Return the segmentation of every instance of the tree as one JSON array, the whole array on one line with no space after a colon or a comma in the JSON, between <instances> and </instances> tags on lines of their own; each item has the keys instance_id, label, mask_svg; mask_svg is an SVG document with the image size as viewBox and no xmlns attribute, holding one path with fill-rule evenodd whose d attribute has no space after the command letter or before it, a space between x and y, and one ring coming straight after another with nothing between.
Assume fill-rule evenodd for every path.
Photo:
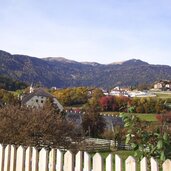
<instances>
[{"instance_id":1,"label":"tree","mask_svg":"<svg viewBox=\"0 0 171 171\"><path fill-rule=\"evenodd\" d=\"M155 109L156 113L161 113L165 110L166 106L163 104L165 104L165 100L158 98L158 99L155 105Z\"/></svg>"},{"instance_id":2,"label":"tree","mask_svg":"<svg viewBox=\"0 0 171 171\"><path fill-rule=\"evenodd\" d=\"M121 125L113 125L113 129L111 130L105 130L103 134L103 138L111 140L115 141L114 142L114 146L112 147L119 149L121 144L121 143L125 141L125 128Z\"/></svg>"},{"instance_id":3,"label":"tree","mask_svg":"<svg viewBox=\"0 0 171 171\"><path fill-rule=\"evenodd\" d=\"M3 104L8 104L12 105L19 104L19 101L18 97L14 96L14 94L10 92L9 92L6 90L0 89L0 99L2 100Z\"/></svg>"},{"instance_id":4,"label":"tree","mask_svg":"<svg viewBox=\"0 0 171 171\"><path fill-rule=\"evenodd\" d=\"M118 107L117 111L122 112L126 112L128 107L129 102L130 104L131 99L125 96L121 96L117 97L116 95L115 100Z\"/></svg>"},{"instance_id":5,"label":"tree","mask_svg":"<svg viewBox=\"0 0 171 171\"><path fill-rule=\"evenodd\" d=\"M53 95L57 97L57 98L64 106L68 106L81 105L87 103L88 99L88 88L84 87L79 87L75 88L69 88L57 90L53 92Z\"/></svg>"},{"instance_id":6,"label":"tree","mask_svg":"<svg viewBox=\"0 0 171 171\"><path fill-rule=\"evenodd\" d=\"M140 92L141 91L152 89L151 88L154 86L149 84L143 83L142 83L138 85L137 88Z\"/></svg>"},{"instance_id":7,"label":"tree","mask_svg":"<svg viewBox=\"0 0 171 171\"><path fill-rule=\"evenodd\" d=\"M165 113L156 115L156 117L161 123L165 123L166 124L171 123L171 112L167 112Z\"/></svg>"},{"instance_id":8,"label":"tree","mask_svg":"<svg viewBox=\"0 0 171 171\"><path fill-rule=\"evenodd\" d=\"M134 112L139 113L162 113L165 108L165 104L164 106L165 100L159 98L155 98L147 97L149 98L142 97L144 98L134 98L130 101L129 106L130 107L134 106L132 107L134 107Z\"/></svg>"},{"instance_id":9,"label":"tree","mask_svg":"<svg viewBox=\"0 0 171 171\"><path fill-rule=\"evenodd\" d=\"M117 97L119 96L104 96L100 98L99 102L101 107L103 111L116 111L120 112L127 111L128 105L128 104L130 100L128 97L121 96Z\"/></svg>"},{"instance_id":10,"label":"tree","mask_svg":"<svg viewBox=\"0 0 171 171\"><path fill-rule=\"evenodd\" d=\"M103 118L100 114L100 109L99 105L95 99L91 99L91 101L89 101L89 103L85 105L83 111L84 109L85 114L83 116L83 120L82 124L83 128L84 131L86 136L95 137L101 137L104 131L106 125L104 124L106 124Z\"/></svg>"},{"instance_id":11,"label":"tree","mask_svg":"<svg viewBox=\"0 0 171 171\"><path fill-rule=\"evenodd\" d=\"M6 105L4 108L0 109L0 143L11 144L15 144L32 145L40 147L41 146L47 146L49 147L56 146L54 147L72 148L81 140L80 133L72 123L67 121L59 111L52 107L50 103L42 108L37 109L33 108L27 108L18 106L10 105Z\"/></svg>"},{"instance_id":12,"label":"tree","mask_svg":"<svg viewBox=\"0 0 171 171\"><path fill-rule=\"evenodd\" d=\"M13 80L10 78L5 77L0 75L0 89L4 89L10 91L15 91L19 89L23 89L27 87L27 84L22 82L16 81L18 80Z\"/></svg>"},{"instance_id":13,"label":"tree","mask_svg":"<svg viewBox=\"0 0 171 171\"><path fill-rule=\"evenodd\" d=\"M93 90L92 96L94 99L98 99L104 96L104 95L101 89L97 88L96 88L94 89Z\"/></svg>"},{"instance_id":14,"label":"tree","mask_svg":"<svg viewBox=\"0 0 171 171\"><path fill-rule=\"evenodd\" d=\"M126 141L127 144L130 144L135 152L135 156L137 156L141 159L144 157L154 157L161 160L161 161L165 161L166 159L170 157L171 153L170 144L171 146L171 141L168 130L163 126L165 125L161 125L159 129L157 125L157 127L151 128L151 124L148 124L150 123L140 121L140 119L134 115L127 115L123 114L121 115L125 124L126 125L124 125L127 130Z\"/></svg>"},{"instance_id":15,"label":"tree","mask_svg":"<svg viewBox=\"0 0 171 171\"><path fill-rule=\"evenodd\" d=\"M105 97L101 97L99 101L99 102L101 106L103 111L111 111L115 110L116 106L116 104L115 100L113 96L103 96Z\"/></svg>"}]
</instances>

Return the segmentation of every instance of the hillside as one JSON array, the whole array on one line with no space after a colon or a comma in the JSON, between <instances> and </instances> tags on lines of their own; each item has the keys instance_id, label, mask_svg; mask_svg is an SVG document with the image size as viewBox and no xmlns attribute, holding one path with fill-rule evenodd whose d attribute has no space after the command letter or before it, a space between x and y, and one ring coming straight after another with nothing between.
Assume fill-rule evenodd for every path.
<instances>
[{"instance_id":1,"label":"hillside","mask_svg":"<svg viewBox=\"0 0 171 171\"><path fill-rule=\"evenodd\" d=\"M19 89L23 89L27 87L27 86L29 86L24 83L19 81L12 80L11 78L7 78L7 77L0 76L0 89L2 89L10 91L15 91Z\"/></svg>"},{"instance_id":2,"label":"hillside","mask_svg":"<svg viewBox=\"0 0 171 171\"><path fill-rule=\"evenodd\" d=\"M134 59L126 61L119 63L114 63L106 65L97 63L83 62L83 63L70 60L63 58L52 58L50 57L41 59L39 58L22 55L12 55L4 51L0 51L0 75L1 75L21 81L25 82L29 84L32 83L36 84L37 83L41 84L44 86L50 87L54 86L59 87L87 86L94 86L99 87L110 88L116 86L132 86L144 83L152 83L157 80L163 79L167 79L171 80L171 67L164 65L151 65L143 61Z\"/></svg>"}]
</instances>

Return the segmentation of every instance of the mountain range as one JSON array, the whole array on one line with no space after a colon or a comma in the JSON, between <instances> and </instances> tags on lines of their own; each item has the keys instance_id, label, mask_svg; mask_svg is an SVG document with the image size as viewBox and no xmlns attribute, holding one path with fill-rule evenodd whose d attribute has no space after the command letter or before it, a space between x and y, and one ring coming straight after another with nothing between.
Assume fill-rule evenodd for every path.
<instances>
[{"instance_id":1,"label":"mountain range","mask_svg":"<svg viewBox=\"0 0 171 171\"><path fill-rule=\"evenodd\" d=\"M158 80L164 79L171 80L171 66L163 65L152 65L138 59L133 59L117 63L116 62L109 64L101 64L94 62L79 62L71 60L66 59L61 57L56 57L39 58L23 55L13 55L7 52L0 50L0 75L30 84L41 84L42 86L51 87L55 86L61 88L67 87L90 86L109 88L117 86L136 86L140 84L150 84Z\"/></svg>"}]
</instances>

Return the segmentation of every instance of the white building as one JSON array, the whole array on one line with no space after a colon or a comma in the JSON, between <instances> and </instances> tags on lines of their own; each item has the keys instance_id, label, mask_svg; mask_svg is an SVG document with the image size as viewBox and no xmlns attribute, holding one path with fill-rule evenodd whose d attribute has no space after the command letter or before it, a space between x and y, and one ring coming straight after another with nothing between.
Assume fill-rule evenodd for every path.
<instances>
[{"instance_id":1,"label":"white building","mask_svg":"<svg viewBox=\"0 0 171 171\"><path fill-rule=\"evenodd\" d=\"M109 95L116 96L124 96L129 97L129 95L126 90L120 89L120 87L116 87L110 91Z\"/></svg>"},{"instance_id":2,"label":"white building","mask_svg":"<svg viewBox=\"0 0 171 171\"><path fill-rule=\"evenodd\" d=\"M167 80L160 80L160 81L155 83L154 85L154 89L168 90L171 90L171 81Z\"/></svg>"},{"instance_id":3,"label":"white building","mask_svg":"<svg viewBox=\"0 0 171 171\"><path fill-rule=\"evenodd\" d=\"M166 88L171 89L171 83L169 83L165 85Z\"/></svg>"},{"instance_id":4,"label":"white building","mask_svg":"<svg viewBox=\"0 0 171 171\"><path fill-rule=\"evenodd\" d=\"M49 93L44 90L43 88L39 88L34 90L33 87L30 87L30 93L26 95L22 98L22 102L21 100L22 105L25 105L29 107L37 107L35 108L43 107L43 106L47 100L48 99L52 99L54 105L56 105L59 109L61 112L63 109L63 107L56 98L57 97L55 97Z\"/></svg>"},{"instance_id":5,"label":"white building","mask_svg":"<svg viewBox=\"0 0 171 171\"><path fill-rule=\"evenodd\" d=\"M159 89L163 88L163 84L159 82L159 83L154 84L154 89Z\"/></svg>"}]
</instances>

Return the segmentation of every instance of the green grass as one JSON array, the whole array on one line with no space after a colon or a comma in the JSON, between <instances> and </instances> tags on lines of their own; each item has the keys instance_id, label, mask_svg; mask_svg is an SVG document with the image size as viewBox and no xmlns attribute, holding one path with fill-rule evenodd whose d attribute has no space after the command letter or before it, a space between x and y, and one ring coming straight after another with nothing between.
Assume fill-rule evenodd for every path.
<instances>
[{"instance_id":1,"label":"green grass","mask_svg":"<svg viewBox=\"0 0 171 171\"><path fill-rule=\"evenodd\" d=\"M170 98L171 98L171 92L157 92L155 93L158 98L167 98L165 99Z\"/></svg>"},{"instance_id":2,"label":"green grass","mask_svg":"<svg viewBox=\"0 0 171 171\"><path fill-rule=\"evenodd\" d=\"M105 159L109 154L113 154L113 158L114 157L116 153L118 155L124 160L125 160L130 156L134 156L134 151L122 150L117 150L119 151L109 152L99 152L101 156ZM95 154L95 152L89 154L93 157Z\"/></svg>"},{"instance_id":3,"label":"green grass","mask_svg":"<svg viewBox=\"0 0 171 171\"><path fill-rule=\"evenodd\" d=\"M141 120L154 122L157 121L156 116L156 114L152 114L150 113L151 114L137 113L127 113L125 114L131 115L135 115L141 119ZM114 115L113 116L119 115L119 112L101 112L104 114Z\"/></svg>"},{"instance_id":4,"label":"green grass","mask_svg":"<svg viewBox=\"0 0 171 171\"><path fill-rule=\"evenodd\" d=\"M141 119L141 120L155 122L153 121L158 121L156 118L156 114L134 114Z\"/></svg>"},{"instance_id":5,"label":"green grass","mask_svg":"<svg viewBox=\"0 0 171 171\"><path fill-rule=\"evenodd\" d=\"M126 160L129 156L133 156L134 154L134 152L133 151L121 150L117 150L119 151L111 152L113 155L114 156L116 154L120 156L123 160ZM100 152L100 154L101 154L103 158L105 158L111 153L109 152Z\"/></svg>"}]
</instances>

